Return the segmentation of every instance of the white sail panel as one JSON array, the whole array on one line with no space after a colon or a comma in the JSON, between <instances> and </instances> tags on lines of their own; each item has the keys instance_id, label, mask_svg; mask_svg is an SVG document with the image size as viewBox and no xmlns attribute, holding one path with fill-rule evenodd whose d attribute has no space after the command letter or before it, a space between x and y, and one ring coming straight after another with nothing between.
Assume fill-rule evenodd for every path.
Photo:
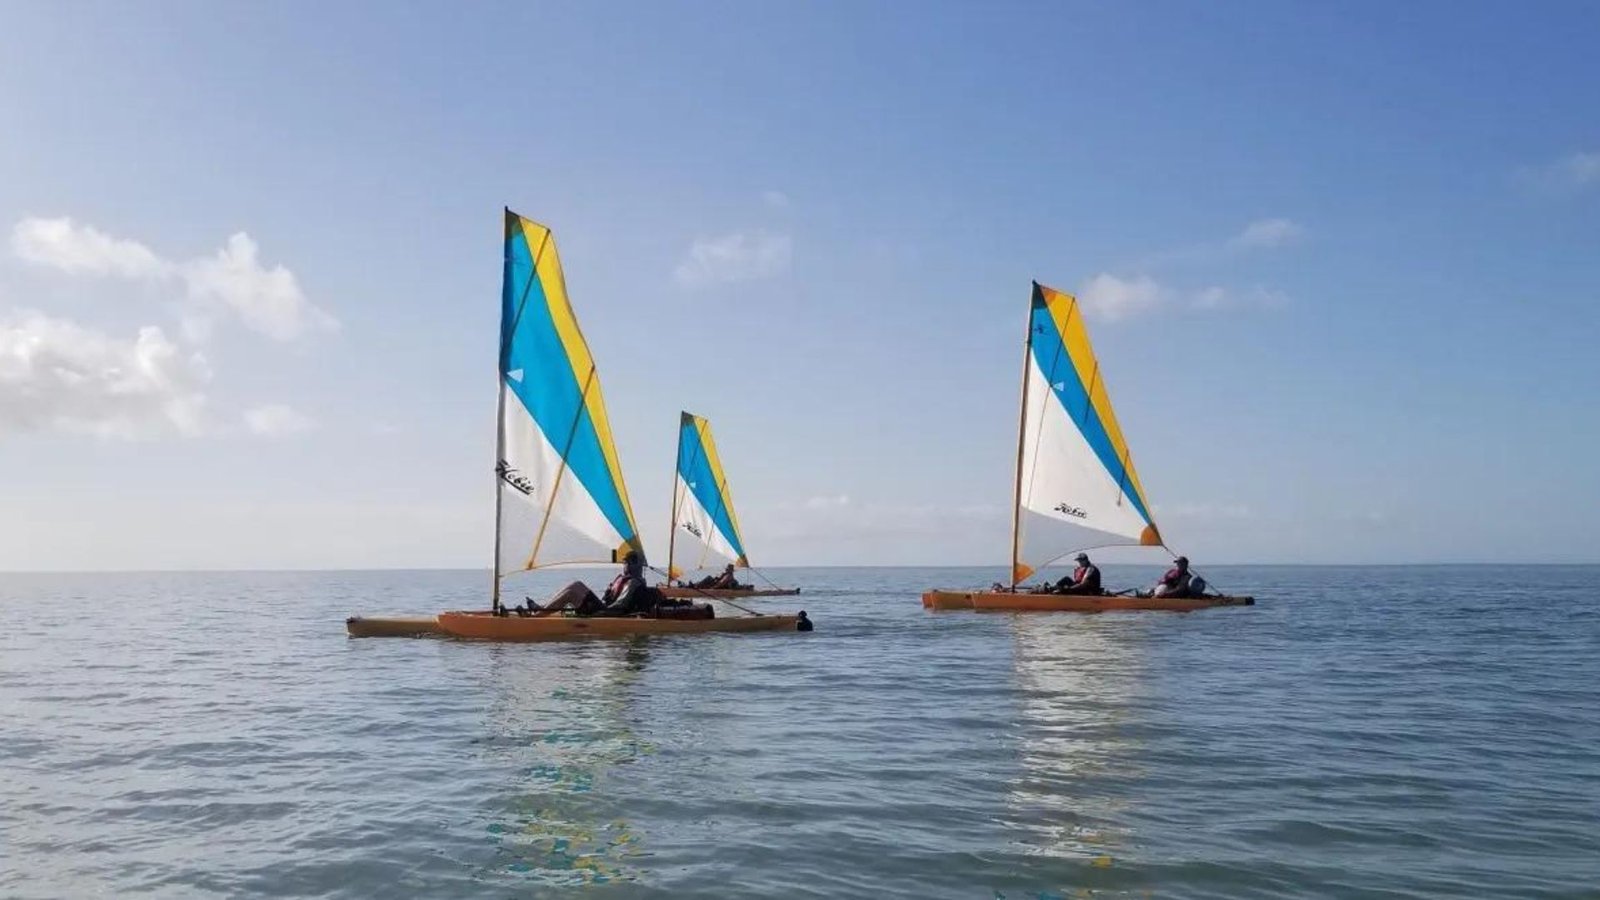
<instances>
[{"instance_id":1,"label":"white sail panel","mask_svg":"<svg viewBox=\"0 0 1600 900\"><path fill-rule=\"evenodd\" d=\"M1051 391L1037 365L1029 365L1029 408L1024 422L1019 560L1035 570L1075 550L1098 546L1140 543L1148 524L1142 514L1124 497L1123 490L1093 453L1080 430Z\"/></svg>"},{"instance_id":2,"label":"white sail panel","mask_svg":"<svg viewBox=\"0 0 1600 900\"><path fill-rule=\"evenodd\" d=\"M734 547L697 494L695 487L680 474L676 479L674 505L676 511L673 567L685 571L692 571L726 563L743 564L742 554Z\"/></svg>"},{"instance_id":3,"label":"white sail panel","mask_svg":"<svg viewBox=\"0 0 1600 900\"><path fill-rule=\"evenodd\" d=\"M499 575L503 575L547 565L586 562L605 563L613 561L613 551L627 540L606 516L534 422L519 398L508 389L503 400L504 453L499 472Z\"/></svg>"},{"instance_id":4,"label":"white sail panel","mask_svg":"<svg viewBox=\"0 0 1600 900\"><path fill-rule=\"evenodd\" d=\"M1017 549L1013 578L1018 581L1074 550L1119 544L1148 545L1160 543L1129 454L1117 424L1074 297L1035 284L1026 367L1018 479Z\"/></svg>"}]
</instances>

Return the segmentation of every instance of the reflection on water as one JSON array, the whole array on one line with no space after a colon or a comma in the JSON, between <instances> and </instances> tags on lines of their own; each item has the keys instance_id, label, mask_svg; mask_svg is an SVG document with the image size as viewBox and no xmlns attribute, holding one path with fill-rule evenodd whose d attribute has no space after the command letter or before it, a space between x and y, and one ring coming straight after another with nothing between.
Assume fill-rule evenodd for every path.
<instances>
[{"instance_id":1,"label":"reflection on water","mask_svg":"<svg viewBox=\"0 0 1600 900\"><path fill-rule=\"evenodd\" d=\"M518 784L506 786L499 816L485 828L497 845L496 868L542 885L579 885L638 880L627 861L641 854L639 835L599 789L612 769L654 752L651 743L637 739L630 707L632 690L650 657L646 641L584 643L543 647L493 647L486 653L492 697L488 710L486 753L516 775Z\"/></svg>"},{"instance_id":2,"label":"reflection on water","mask_svg":"<svg viewBox=\"0 0 1600 900\"><path fill-rule=\"evenodd\" d=\"M482 600L483 572L0 576L0 880L0 897L433 898L699 897L828 900L838 897L994 898L1442 900L1592 897L1599 881L1600 625L1596 568L1233 570L1225 582L1270 599L1260 606L1182 615L1025 616L927 613L914 598L930 584L990 583L990 571L818 570L784 576L805 586L817 632L663 637L642 642L512 645L426 640L347 640L341 620L354 611L456 608ZM128 611L112 629L84 608ZM782 597L757 608L794 608Z\"/></svg>"},{"instance_id":3,"label":"reflection on water","mask_svg":"<svg viewBox=\"0 0 1600 900\"><path fill-rule=\"evenodd\" d=\"M1007 809L1023 853L1059 857L1098 869L1110 868L1134 846L1125 786L1139 777L1141 743L1135 719L1139 698L1146 688L1136 623L1125 616L1077 617L1023 614L1010 617L1019 705L1014 733L1020 767L1008 785ZM1078 886L1067 897L1088 889Z\"/></svg>"}]
</instances>

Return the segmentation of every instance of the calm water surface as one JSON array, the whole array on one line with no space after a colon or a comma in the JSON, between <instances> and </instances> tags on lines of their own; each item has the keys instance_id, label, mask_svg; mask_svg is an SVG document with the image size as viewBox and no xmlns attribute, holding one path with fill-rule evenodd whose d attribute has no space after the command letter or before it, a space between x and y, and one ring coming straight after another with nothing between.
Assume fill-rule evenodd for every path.
<instances>
[{"instance_id":1,"label":"calm water surface","mask_svg":"<svg viewBox=\"0 0 1600 900\"><path fill-rule=\"evenodd\" d=\"M994 573L976 570L787 570L771 574L806 586L806 595L762 604L812 612L816 633L665 638L558 645L487 645L434 640L347 640L344 615L481 605L486 576L475 572L0 576L0 897L545 897L549 896L1000 897L1600 897L1600 568L1239 568L1209 570L1214 582L1265 597L1261 606L1186 614L1013 615L923 612L915 597L923 587L986 584ZM1113 584L1150 579L1154 571L1105 567Z\"/></svg>"}]
</instances>

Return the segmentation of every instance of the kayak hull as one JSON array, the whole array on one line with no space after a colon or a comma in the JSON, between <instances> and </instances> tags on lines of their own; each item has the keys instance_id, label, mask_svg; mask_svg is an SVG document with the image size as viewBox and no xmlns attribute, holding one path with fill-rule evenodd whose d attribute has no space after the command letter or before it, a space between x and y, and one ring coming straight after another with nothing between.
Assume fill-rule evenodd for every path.
<instances>
[{"instance_id":1,"label":"kayak hull","mask_svg":"<svg viewBox=\"0 0 1600 900\"><path fill-rule=\"evenodd\" d=\"M1124 610L1139 610L1184 612L1219 606L1246 606L1254 604L1254 598L1246 596L1214 596L1183 598L1145 597L1118 595L1075 595L1041 594L984 591L974 592L931 590L922 595L923 606L928 609L949 610L1059 612L1077 612L1088 613Z\"/></svg>"},{"instance_id":2,"label":"kayak hull","mask_svg":"<svg viewBox=\"0 0 1600 900\"><path fill-rule=\"evenodd\" d=\"M798 588L736 589L720 589L659 586L657 589L667 598L676 599L731 599L797 595L802 591Z\"/></svg>"},{"instance_id":3,"label":"kayak hull","mask_svg":"<svg viewBox=\"0 0 1600 900\"><path fill-rule=\"evenodd\" d=\"M456 611L441 613L437 618L440 629L446 635L464 639L523 642L604 638L624 638L633 636L797 630L798 617L791 615L765 615L702 619L674 619L668 618L547 616L541 617L496 616L487 612Z\"/></svg>"},{"instance_id":4,"label":"kayak hull","mask_svg":"<svg viewBox=\"0 0 1600 900\"><path fill-rule=\"evenodd\" d=\"M414 617L369 617L355 616L346 619L347 631L350 637L415 637L438 636L444 633L440 628L436 616Z\"/></svg>"}]
</instances>

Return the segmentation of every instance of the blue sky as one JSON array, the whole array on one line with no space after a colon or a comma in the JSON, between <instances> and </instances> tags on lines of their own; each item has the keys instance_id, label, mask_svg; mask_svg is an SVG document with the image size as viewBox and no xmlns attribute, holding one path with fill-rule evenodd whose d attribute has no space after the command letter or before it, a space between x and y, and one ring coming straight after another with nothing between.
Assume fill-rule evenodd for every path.
<instances>
[{"instance_id":1,"label":"blue sky","mask_svg":"<svg viewBox=\"0 0 1600 900\"><path fill-rule=\"evenodd\" d=\"M555 228L575 303L599 364L646 546L663 545L677 412L684 407L712 419L756 564L1004 563L1021 345L1030 279L1081 292L1119 416L1166 537L1193 557L1217 562L1596 561L1600 363L1600 65L1591 50L1600 12L1593 4L1236 4L651 4L386 7L351 4L10 4L0 39L0 374L0 569L487 566L491 550L493 377L502 205Z\"/></svg>"}]
</instances>

